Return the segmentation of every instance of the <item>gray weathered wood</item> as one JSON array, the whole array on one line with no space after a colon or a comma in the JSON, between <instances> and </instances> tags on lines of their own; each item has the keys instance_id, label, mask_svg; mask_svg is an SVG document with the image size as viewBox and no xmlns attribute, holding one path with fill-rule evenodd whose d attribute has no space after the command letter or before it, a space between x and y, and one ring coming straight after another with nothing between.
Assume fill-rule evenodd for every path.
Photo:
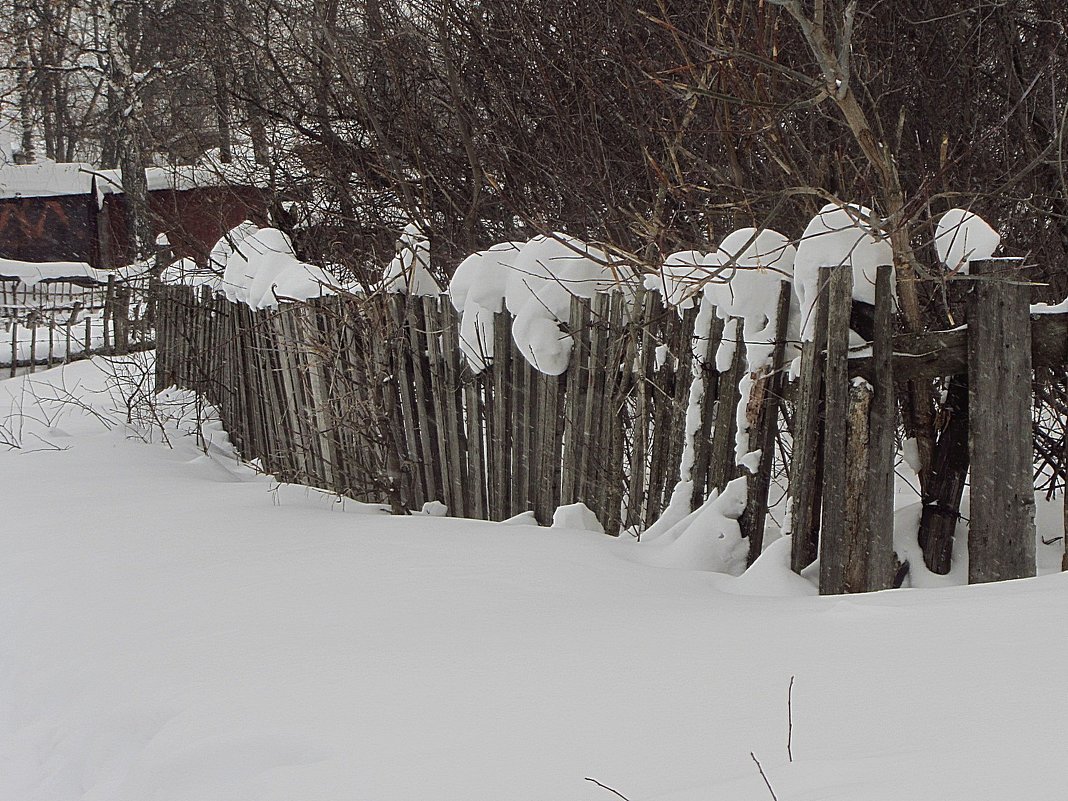
<instances>
[{"instance_id":1,"label":"gray weathered wood","mask_svg":"<svg viewBox=\"0 0 1068 801\"><path fill-rule=\"evenodd\" d=\"M1031 333L1028 316L1030 288L1004 272L1004 261L972 263L972 274L979 277L968 298L969 435L971 467L969 554L969 584L1035 576L1035 541L1033 472L1033 443L1031 423Z\"/></svg>"},{"instance_id":2,"label":"gray weathered wood","mask_svg":"<svg viewBox=\"0 0 1068 801\"><path fill-rule=\"evenodd\" d=\"M820 594L838 594L846 591L845 573L848 557L847 505L849 468L843 447L849 409L848 349L849 341L849 319L852 295L852 270L848 267L828 269L828 287L827 361L825 371L825 427L823 473L823 491L820 545Z\"/></svg>"},{"instance_id":3,"label":"gray weathered wood","mask_svg":"<svg viewBox=\"0 0 1068 801\"><path fill-rule=\"evenodd\" d=\"M813 312L814 317L812 339L802 344L801 368L794 422L793 451L789 483L789 511L791 539L791 567L798 574L817 558L818 549L822 489L823 435L822 413L824 357L828 317L828 293L824 286L818 294Z\"/></svg>"},{"instance_id":4,"label":"gray weathered wood","mask_svg":"<svg viewBox=\"0 0 1068 801\"><path fill-rule=\"evenodd\" d=\"M760 457L756 471L748 474L746 510L739 521L743 536L749 540L748 564L752 564L762 551L775 449L775 442L783 387L785 383L784 366L792 290L789 282L782 282L776 307L775 336L769 368L764 371L753 387L750 405L756 416L750 423L750 448L760 449Z\"/></svg>"},{"instance_id":5,"label":"gray weathered wood","mask_svg":"<svg viewBox=\"0 0 1068 801\"><path fill-rule=\"evenodd\" d=\"M894 531L894 495L897 422L892 357L893 293L891 284L893 268L890 264L877 267L875 322L873 349L873 394L869 415L869 463L867 467L867 478L869 555L866 582L866 590L888 589L893 585L896 562L893 543Z\"/></svg>"}]
</instances>

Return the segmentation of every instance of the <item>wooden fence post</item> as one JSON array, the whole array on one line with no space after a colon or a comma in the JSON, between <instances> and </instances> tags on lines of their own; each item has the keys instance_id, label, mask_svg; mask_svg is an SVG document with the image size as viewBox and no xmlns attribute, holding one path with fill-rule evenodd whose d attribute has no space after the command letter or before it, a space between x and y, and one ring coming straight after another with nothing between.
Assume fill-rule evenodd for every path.
<instances>
[{"instance_id":1,"label":"wooden fence post","mask_svg":"<svg viewBox=\"0 0 1068 801\"><path fill-rule=\"evenodd\" d=\"M868 527L868 554L865 584L868 591L890 588L893 584L896 560L893 549L894 521L894 498L896 439L897 423L892 362L893 317L892 312L892 265L881 265L877 268L875 322L873 342L873 391L869 420L869 462L867 467Z\"/></svg>"},{"instance_id":2,"label":"wooden fence post","mask_svg":"<svg viewBox=\"0 0 1068 801\"><path fill-rule=\"evenodd\" d=\"M828 317L828 293L824 286L817 294L816 303L810 313L814 315L812 340L803 342L800 377L794 423L793 454L789 481L790 489L789 509L792 553L790 566L798 574L816 559L818 549L822 487L823 436L822 407L823 385L823 351L825 346Z\"/></svg>"},{"instance_id":3,"label":"wooden fence post","mask_svg":"<svg viewBox=\"0 0 1068 801\"><path fill-rule=\"evenodd\" d=\"M971 263L971 273L976 279L968 300L969 442L971 465L971 496L969 542L969 584L1035 576L1035 541L1031 402L1032 370L1030 304L1030 285L1012 275L1013 260L991 260Z\"/></svg>"},{"instance_id":4,"label":"wooden fence post","mask_svg":"<svg viewBox=\"0 0 1068 801\"><path fill-rule=\"evenodd\" d=\"M856 462L860 455L849 453L843 442L847 437L850 400L848 369L849 325L852 302L852 269L848 266L829 268L828 295L827 355L825 390L825 434L823 446L823 491L819 553L820 557L820 594L838 594L844 592L846 585L846 560L848 544L848 514L850 461Z\"/></svg>"},{"instance_id":5,"label":"wooden fence post","mask_svg":"<svg viewBox=\"0 0 1068 801\"><path fill-rule=\"evenodd\" d=\"M761 396L756 407L757 419L752 422L750 430L750 448L759 448L760 458L755 473L749 472L746 509L740 520L742 535L748 539L750 547L748 561L750 565L758 558L762 550L775 448L775 442L782 391L785 384L784 363L792 290L791 283L783 281L780 285L780 293L777 309L775 335L770 368L755 383L752 392Z\"/></svg>"}]
</instances>

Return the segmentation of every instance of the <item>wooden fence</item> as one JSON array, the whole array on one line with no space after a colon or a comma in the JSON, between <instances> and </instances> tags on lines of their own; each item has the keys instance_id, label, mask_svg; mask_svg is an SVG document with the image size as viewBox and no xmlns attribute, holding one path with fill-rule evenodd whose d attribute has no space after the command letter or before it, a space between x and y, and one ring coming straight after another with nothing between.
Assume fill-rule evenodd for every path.
<instances>
[{"instance_id":1,"label":"wooden fence","mask_svg":"<svg viewBox=\"0 0 1068 801\"><path fill-rule=\"evenodd\" d=\"M1029 317L1029 291L1014 264L974 264L965 297L968 329L893 335L889 266L879 269L870 354L851 354L852 275L849 269L829 270L815 310L814 341L804 343L798 382L785 386L787 285L783 285L772 363L758 373L744 416L759 463L752 473L737 466L735 449L739 384L747 368L745 347L735 347L733 362L720 373L712 358L695 362L695 309L679 315L652 293L599 295L592 301L574 299L568 329L575 343L568 371L548 377L531 366L514 345L509 314L494 316L492 364L473 373L460 354L458 317L446 298L334 296L257 311L191 287L162 286L158 314L157 386L187 386L214 403L241 454L281 480L313 485L362 500L389 503L397 512L416 511L427 501L442 500L453 515L499 520L530 510L545 524L560 505L581 501L594 511L609 533L647 528L663 513L680 478L692 479L690 508L744 473L748 484L747 507L740 521L753 560L760 554L772 472L788 462L792 565L799 572L819 558L821 593L857 592L895 586L907 568L894 558L894 467L901 435L899 410L932 392L935 376L948 387L944 423L933 438L931 463L924 472L920 540L929 569L946 573L966 480L972 485L969 579L984 581L1034 574L1032 367L1063 372L1068 361L1068 314ZM709 355L732 328L717 319L711 327ZM792 440L794 458L776 458L780 439ZM689 476L679 476L685 449L688 455Z\"/></svg>"},{"instance_id":2,"label":"wooden fence","mask_svg":"<svg viewBox=\"0 0 1068 801\"><path fill-rule=\"evenodd\" d=\"M530 365L513 343L509 314L494 316L492 365L474 374L459 352L458 316L446 298L332 297L260 311L185 287L163 286L158 318L157 386L176 384L199 391L218 407L239 452L282 480L310 484L363 500L392 503L397 510L418 510L426 501L441 500L453 515L499 520L530 510L545 524L560 505L581 501L594 511L609 533L651 525L666 506L678 481L693 379L695 308L680 315L660 304L659 294L642 292L634 301L617 292L573 301L570 330L576 340L569 369L561 376L547 376ZM693 439L692 499L695 504L740 474L734 459L738 386L745 364L745 347L737 347L732 367L721 375L710 361L696 369L703 395ZM760 552L782 382L782 370L761 379L752 407L753 447L767 446L750 494L751 510L743 522ZM725 326L716 320L709 353L714 353ZM784 340L775 352L781 366Z\"/></svg>"},{"instance_id":3,"label":"wooden fence","mask_svg":"<svg viewBox=\"0 0 1068 801\"><path fill-rule=\"evenodd\" d=\"M30 286L14 280L0 280L0 326L3 338L0 342L0 361L13 377L23 367L32 372L39 366L49 367L96 355L120 355L154 346L150 322L144 318L147 307L145 291L109 276L109 281L85 286L67 281L43 281Z\"/></svg>"}]
</instances>

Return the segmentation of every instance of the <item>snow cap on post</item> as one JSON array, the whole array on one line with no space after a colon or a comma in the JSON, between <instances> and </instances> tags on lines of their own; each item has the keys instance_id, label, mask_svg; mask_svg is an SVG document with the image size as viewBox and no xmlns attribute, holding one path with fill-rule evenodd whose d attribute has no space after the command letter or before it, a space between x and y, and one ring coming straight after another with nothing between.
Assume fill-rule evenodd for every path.
<instances>
[{"instance_id":1,"label":"snow cap on post","mask_svg":"<svg viewBox=\"0 0 1068 801\"><path fill-rule=\"evenodd\" d=\"M978 261L988 259L993 255L1000 243L1000 235L981 217L964 209L955 208L946 212L939 220L936 227L935 244L940 262L951 272L969 274L969 261Z\"/></svg>"},{"instance_id":2,"label":"snow cap on post","mask_svg":"<svg viewBox=\"0 0 1068 801\"><path fill-rule=\"evenodd\" d=\"M794 289L798 299L803 322L801 336L804 341L811 340L813 326L812 311L823 280L819 274L821 269L848 265L853 270L853 299L874 305L876 274L878 265L893 264L893 252L888 240L872 225L873 213L869 208L852 204L827 204L807 226L798 245L794 263Z\"/></svg>"},{"instance_id":3,"label":"snow cap on post","mask_svg":"<svg viewBox=\"0 0 1068 801\"><path fill-rule=\"evenodd\" d=\"M739 317L747 321L747 326L755 330L774 318L780 282L792 280L796 250L782 233L768 229L762 231L749 227L740 229L728 235L720 245L718 252L727 266L722 273L705 286L705 294L716 307L720 318Z\"/></svg>"},{"instance_id":4,"label":"snow cap on post","mask_svg":"<svg viewBox=\"0 0 1068 801\"><path fill-rule=\"evenodd\" d=\"M726 255L718 250L708 254L693 250L672 253L665 260L659 271L645 276L644 285L647 290L660 292L664 305L676 308L679 313L695 305L695 299L700 297L703 286L718 276L718 269L726 262Z\"/></svg>"},{"instance_id":5,"label":"snow cap on post","mask_svg":"<svg viewBox=\"0 0 1068 801\"><path fill-rule=\"evenodd\" d=\"M418 296L436 296L442 294L442 289L429 271L430 265L430 241L416 224L408 223L397 242L397 254L386 268L383 278L385 292Z\"/></svg>"}]
</instances>

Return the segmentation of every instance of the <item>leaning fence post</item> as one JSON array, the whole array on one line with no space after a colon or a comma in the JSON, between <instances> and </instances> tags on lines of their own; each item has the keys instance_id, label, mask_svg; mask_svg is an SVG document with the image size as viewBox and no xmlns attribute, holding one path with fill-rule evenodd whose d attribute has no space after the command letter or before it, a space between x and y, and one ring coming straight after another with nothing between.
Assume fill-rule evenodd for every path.
<instances>
[{"instance_id":1,"label":"leaning fence post","mask_svg":"<svg viewBox=\"0 0 1068 801\"><path fill-rule=\"evenodd\" d=\"M971 497L969 539L969 584L1035 576L1035 541L1031 404L1032 370L1029 284L1013 275L1016 260L996 259L971 263L970 271L975 280L968 299L969 439L971 470Z\"/></svg>"}]
</instances>

